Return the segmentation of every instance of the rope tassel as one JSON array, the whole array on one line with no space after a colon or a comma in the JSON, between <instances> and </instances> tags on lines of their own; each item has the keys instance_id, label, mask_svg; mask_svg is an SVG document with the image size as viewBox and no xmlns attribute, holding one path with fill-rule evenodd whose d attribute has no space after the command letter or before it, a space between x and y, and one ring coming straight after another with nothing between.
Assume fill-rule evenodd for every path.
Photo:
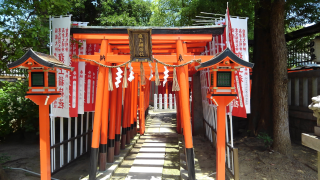
<instances>
[{"instance_id":1,"label":"rope tassel","mask_svg":"<svg viewBox=\"0 0 320 180\"><path fill-rule=\"evenodd\" d=\"M176 68L174 68L173 75L173 80L172 91L180 91L180 89L177 78L176 72Z\"/></svg>"},{"instance_id":2,"label":"rope tassel","mask_svg":"<svg viewBox=\"0 0 320 180\"><path fill-rule=\"evenodd\" d=\"M158 66L156 62L155 69L155 85L158 86L160 85L159 75L158 70Z\"/></svg>"},{"instance_id":3,"label":"rope tassel","mask_svg":"<svg viewBox=\"0 0 320 180\"><path fill-rule=\"evenodd\" d=\"M145 78L145 74L143 64L141 61L140 66L140 72L141 76L140 74L141 80L141 85L145 85L146 83Z\"/></svg>"},{"instance_id":4,"label":"rope tassel","mask_svg":"<svg viewBox=\"0 0 320 180\"><path fill-rule=\"evenodd\" d=\"M113 91L113 86L112 79L112 75L111 68L109 68L108 72L109 70L108 75L108 85L109 91Z\"/></svg>"},{"instance_id":5,"label":"rope tassel","mask_svg":"<svg viewBox=\"0 0 320 180\"><path fill-rule=\"evenodd\" d=\"M125 69L123 79L123 88L127 88L128 87L127 76L127 68L125 64L124 69Z\"/></svg>"}]
</instances>

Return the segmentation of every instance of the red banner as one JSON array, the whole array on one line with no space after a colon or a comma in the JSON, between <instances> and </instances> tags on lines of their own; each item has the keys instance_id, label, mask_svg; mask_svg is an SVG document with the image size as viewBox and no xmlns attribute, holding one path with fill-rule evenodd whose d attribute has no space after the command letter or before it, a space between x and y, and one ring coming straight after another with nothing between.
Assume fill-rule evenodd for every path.
<instances>
[{"instance_id":1,"label":"red banner","mask_svg":"<svg viewBox=\"0 0 320 180\"><path fill-rule=\"evenodd\" d=\"M69 81L70 83L69 90L69 117L78 117L78 62L72 62L72 55L76 54L77 56L78 54L78 44L76 43L70 43L69 54L70 62L70 66L75 68L74 69L71 73L70 71Z\"/></svg>"},{"instance_id":2,"label":"red banner","mask_svg":"<svg viewBox=\"0 0 320 180\"><path fill-rule=\"evenodd\" d=\"M72 62L71 65L75 69L71 72L70 79L69 97L69 104L70 102L69 111L69 116L72 117L78 117L78 82L78 62Z\"/></svg>"},{"instance_id":3,"label":"red banner","mask_svg":"<svg viewBox=\"0 0 320 180\"><path fill-rule=\"evenodd\" d=\"M94 52L99 52L100 46L99 44L87 44L86 53L88 55L94 55Z\"/></svg>"},{"instance_id":4,"label":"red banner","mask_svg":"<svg viewBox=\"0 0 320 180\"><path fill-rule=\"evenodd\" d=\"M232 115L235 116L245 118L247 117L243 94L241 93L242 91L241 80L242 82L242 77L239 73L239 71L235 71L235 88L238 95L237 97L232 103L233 108L232 109Z\"/></svg>"}]
</instances>

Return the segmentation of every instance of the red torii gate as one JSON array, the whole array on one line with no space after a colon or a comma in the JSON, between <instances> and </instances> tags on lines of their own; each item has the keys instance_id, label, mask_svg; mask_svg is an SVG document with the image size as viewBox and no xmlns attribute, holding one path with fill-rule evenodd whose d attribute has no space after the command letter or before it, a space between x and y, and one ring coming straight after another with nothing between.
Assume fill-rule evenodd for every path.
<instances>
[{"instance_id":1,"label":"red torii gate","mask_svg":"<svg viewBox=\"0 0 320 180\"><path fill-rule=\"evenodd\" d=\"M91 180L95 179L97 168L99 147L100 149L100 170L105 170L105 162L114 162L114 154L118 155L120 146L121 110L121 101L122 87L109 92L108 78L111 68L107 66L124 64L130 60L130 51L128 29L146 29L146 27L141 28L129 27L85 27L83 28L72 28L71 33L76 40L86 40L86 44L101 44L100 51L92 55L80 55L80 58L74 58L73 61L87 61L97 66L96 62L100 63L98 77L98 85L96 95L96 101L92 140L89 176ZM195 59L201 59L202 63L208 61L214 56L200 55L200 53L205 51L205 47L208 42L212 41L213 36L222 34L225 26L220 25L216 26L168 28L158 27L148 28L152 30L151 40L152 46L152 57L168 65L180 65ZM129 143L136 133L138 90L138 83L140 89L139 104L140 116L139 120L140 126L140 134L144 134L144 113L149 103L150 83L147 79L146 84L142 86L140 70L141 63L137 62L131 62L133 69L135 78L132 82L128 83L128 88L124 89L125 93L124 110L128 113L124 113L123 119L121 148L124 148L125 142ZM200 63L193 62L187 65L176 68L178 83L180 87L180 91L176 92L177 102L177 132L181 134L181 128L183 128L189 175L189 179L195 179L194 160L189 102L189 85L188 78L189 74L197 71L193 68ZM143 68L147 78L150 73L150 68L148 63L143 62ZM108 111L110 105L110 130L108 133ZM164 71L163 65L158 62L158 69L159 73ZM112 76L115 77L116 69L112 69ZM106 157L107 145L108 143L108 157ZM172 72L172 67L168 67L168 71ZM160 79L163 79L163 75L160 75ZM172 78L172 73L168 75Z\"/></svg>"},{"instance_id":2,"label":"red torii gate","mask_svg":"<svg viewBox=\"0 0 320 180\"><path fill-rule=\"evenodd\" d=\"M72 61L87 61L95 65L99 65L98 82L92 140L89 179L94 180L96 176L99 147L100 149L100 170L105 170L106 161L114 163L114 156L119 154L120 148L124 148L137 133L137 109L140 113L139 121L140 127L139 133L144 134L145 126L144 113L149 102L150 82L138 69L143 70L149 75L149 65L143 64L149 60L138 56L139 64L132 59L133 47L129 40L126 27L117 27L115 28L86 28L72 29L73 37L78 40L87 40L87 43L97 43L101 44L100 52L96 52L95 55L81 55ZM217 179L221 180L225 178L225 107L236 95L234 82L234 71L242 67L252 68L253 64L242 60L238 57L228 48L215 57L198 54L204 51L207 42L211 41L213 36L222 34L225 26L209 26L209 27L167 28L155 28L150 40L153 46L149 46L151 60L155 59L159 64L158 70L163 73L164 65L177 69L177 77L180 91L176 91L177 103L177 132L180 133L183 128L187 160L189 179L195 180L194 158L190 117L188 76L198 70L210 67L211 81L210 90L207 95L218 106L218 110L217 149ZM59 95L56 91L55 71L55 67L69 69L53 57L34 52L31 50L17 61L7 66L11 68L29 68L29 85L31 89L42 89L40 93L28 92L28 97L43 105L40 109L46 109L50 94L54 99ZM131 58L135 78L126 89L121 87L110 92L108 87L113 88L114 84L109 82L109 74L116 75L115 69L109 70L124 63L128 63ZM41 179L50 179L50 167L48 155L49 139L45 131L41 131L40 136L43 140L41 155ZM120 146L122 91L125 90L124 108L126 112L123 116L121 146ZM49 112L44 110L40 112L40 122L45 122ZM39 73L38 84L32 85L33 79L37 77L35 73ZM41 129L48 130L49 124L45 123ZM137 108L138 102L138 85L140 90L139 101L139 108ZM108 111L110 105L110 122L108 123ZM52 86L53 94L46 91ZM196 59L201 59L201 64L197 61L190 61ZM40 66L41 70L31 69ZM108 143L108 158L106 153ZM108 124L111 128L108 133ZM160 79L165 78L160 75ZM34 72L34 76L30 75Z\"/></svg>"}]
</instances>

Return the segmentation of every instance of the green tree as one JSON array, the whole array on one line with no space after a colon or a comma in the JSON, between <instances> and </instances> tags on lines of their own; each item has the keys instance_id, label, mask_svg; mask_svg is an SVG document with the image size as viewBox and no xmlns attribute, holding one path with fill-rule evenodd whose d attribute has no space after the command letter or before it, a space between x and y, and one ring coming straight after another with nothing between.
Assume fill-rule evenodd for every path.
<instances>
[{"instance_id":1,"label":"green tree","mask_svg":"<svg viewBox=\"0 0 320 180\"><path fill-rule=\"evenodd\" d=\"M97 19L100 23L100 25L107 26L145 26L149 24L149 20L151 15L151 4L149 1L139 0L130 0L126 1L122 0L107 0L99 2L101 3L101 9L99 17Z\"/></svg>"},{"instance_id":2,"label":"green tree","mask_svg":"<svg viewBox=\"0 0 320 180\"><path fill-rule=\"evenodd\" d=\"M7 82L5 81L0 83L1 88L0 91L0 139L4 138L11 133L21 130L25 132L38 132L39 122L38 116L39 112L38 106L33 102L29 99L25 99L25 93L28 89L28 81L20 82L22 81L12 82Z\"/></svg>"},{"instance_id":3,"label":"green tree","mask_svg":"<svg viewBox=\"0 0 320 180\"><path fill-rule=\"evenodd\" d=\"M102 1L98 0L96 2L92 0L73 0L72 3L72 11L71 9L72 18L71 16L72 21L89 22L89 26L98 26L100 25L100 21L97 20L97 19L100 15L103 10L101 7L101 2Z\"/></svg>"},{"instance_id":4,"label":"green tree","mask_svg":"<svg viewBox=\"0 0 320 180\"><path fill-rule=\"evenodd\" d=\"M291 145L289 131L287 95L287 55L285 35L285 28L292 27L312 22L319 22L318 5L317 0L309 1L309 2L297 0L286 1L282 0L260 0L255 2L254 35L254 55L253 59L255 64L253 71L252 100L252 112L249 123L249 129L256 134L260 131L266 131L272 134L274 139L273 148L283 154L291 156Z\"/></svg>"},{"instance_id":5,"label":"green tree","mask_svg":"<svg viewBox=\"0 0 320 180\"><path fill-rule=\"evenodd\" d=\"M61 15L65 14L69 12L71 8L71 4L66 0L30 0L26 1L18 0L3 0L0 4L0 67L0 71L6 71L9 73L5 66L9 63L16 60L24 54L28 48L32 48L33 50L41 52L48 53L49 49L49 38L48 34L49 30L49 15Z\"/></svg>"}]
</instances>

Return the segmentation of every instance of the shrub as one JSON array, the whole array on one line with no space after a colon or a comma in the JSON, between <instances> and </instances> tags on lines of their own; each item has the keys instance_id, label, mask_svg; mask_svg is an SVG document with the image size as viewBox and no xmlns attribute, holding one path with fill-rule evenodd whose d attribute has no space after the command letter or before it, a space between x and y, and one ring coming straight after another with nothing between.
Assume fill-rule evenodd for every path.
<instances>
[{"instance_id":1,"label":"shrub","mask_svg":"<svg viewBox=\"0 0 320 180\"><path fill-rule=\"evenodd\" d=\"M39 114L38 106L30 100L25 98L25 94L28 89L28 81L7 82L1 82L0 95L0 138L4 138L11 133L21 130L25 132L38 132L39 122L38 118Z\"/></svg>"},{"instance_id":2,"label":"shrub","mask_svg":"<svg viewBox=\"0 0 320 180\"><path fill-rule=\"evenodd\" d=\"M273 142L273 140L267 133L263 132L262 132L256 137L259 139L263 140L264 143L266 148L270 148Z\"/></svg>"}]
</instances>

